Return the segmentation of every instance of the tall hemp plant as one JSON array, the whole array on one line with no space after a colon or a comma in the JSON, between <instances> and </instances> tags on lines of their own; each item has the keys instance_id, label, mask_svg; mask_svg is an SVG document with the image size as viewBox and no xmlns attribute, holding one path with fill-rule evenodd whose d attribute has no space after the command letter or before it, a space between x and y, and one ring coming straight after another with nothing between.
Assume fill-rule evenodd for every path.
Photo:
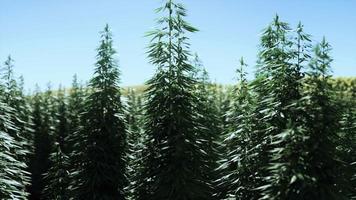
<instances>
[{"instance_id":1,"label":"tall hemp plant","mask_svg":"<svg viewBox=\"0 0 356 200\"><path fill-rule=\"evenodd\" d=\"M347 195L350 188L349 180L346 180L342 172L346 171L349 167L338 157L339 151L336 147L340 140L337 134L340 125L338 121L340 113L336 109L336 105L332 98L333 93L330 82L331 65L332 59L330 55L331 47L329 43L324 38L314 49L314 54L310 62L309 67L307 72L308 76L305 82L304 96L306 97L303 103L305 113L305 124L303 128L306 130L307 136L305 143L304 153L308 155L303 167L307 173L294 179L301 180L303 184L302 191L304 196L301 197L308 199L312 198L317 199L349 199Z\"/></svg>"},{"instance_id":2,"label":"tall hemp plant","mask_svg":"<svg viewBox=\"0 0 356 200\"><path fill-rule=\"evenodd\" d=\"M82 124L80 118L81 115L84 110L85 100L86 95L84 90L83 85L80 84L78 80L77 75L74 75L73 78L72 85L67 98L68 100L68 110L70 111L68 114L68 134L65 139L65 141L67 148L67 152L69 162L68 166L69 172L69 181L70 183L68 189L71 197L75 195L75 189L81 181L80 173L79 175L78 170L81 166L81 159L83 151L82 150L86 147L83 141L85 137L80 131Z\"/></svg>"},{"instance_id":3,"label":"tall hemp plant","mask_svg":"<svg viewBox=\"0 0 356 200\"><path fill-rule=\"evenodd\" d=\"M204 66L198 55L199 54L195 54L193 62L194 72L195 72L193 78L197 79L197 84L195 86L194 93L198 100L197 108L198 110L198 120L202 130L202 139L203 144L202 148L207 154L207 163L202 170L204 171L206 177L205 180L213 187L214 191L213 192L215 197L220 189L215 182L218 178L220 176L220 172L216 170L218 167L218 161L221 157L220 153L219 144L221 137L222 129L221 131L219 120L219 113L217 105L215 104L216 100L214 94L215 86L210 82L209 75Z\"/></svg>"},{"instance_id":4,"label":"tall hemp plant","mask_svg":"<svg viewBox=\"0 0 356 200\"><path fill-rule=\"evenodd\" d=\"M204 150L204 142L202 125L200 123L197 114L199 110L196 106L198 104L198 100L194 93L194 85L198 82L191 76L193 69L190 60L189 46L187 33L198 31L183 19L186 15L186 10L182 5L170 0L166 0L163 6L156 10L167 14L158 20L158 28L147 35L151 38L151 42L148 47L148 55L151 64L157 66L157 70L154 76L147 82L148 88L145 95L147 100L145 106L146 111L145 116L145 125L147 138L145 148L146 152L142 158L145 164L140 173L139 181L136 187L136 199L141 200L163 200L208 199L212 198L212 187L206 179L204 168L208 163L207 154Z\"/></svg>"},{"instance_id":5,"label":"tall hemp plant","mask_svg":"<svg viewBox=\"0 0 356 200\"><path fill-rule=\"evenodd\" d=\"M253 172L250 168L249 162L251 162L248 149L253 147L250 139L251 129L251 121L250 115L253 108L253 100L249 89L250 87L247 77L246 69L247 65L242 57L238 69L236 70L238 82L232 91L233 91L231 103L227 117L229 120L231 125L227 132L226 137L223 142L227 152L225 158L221 161L221 166L217 169L221 171L222 177L217 181L222 189L220 195L221 198L234 198L247 199L251 198L251 188L253 188Z\"/></svg>"},{"instance_id":6,"label":"tall hemp plant","mask_svg":"<svg viewBox=\"0 0 356 200\"><path fill-rule=\"evenodd\" d=\"M26 163L24 159L28 153L26 149L26 141L21 132L19 127L15 126L18 124L13 120L17 120L18 114L15 108L11 107L12 103L15 101L13 93L18 89L15 81L12 75L13 61L10 55L5 63L5 71L0 88L0 92L1 96L0 101L0 171L1 176L0 181L0 199L27 199L28 194L25 190L29 180L29 174L26 170Z\"/></svg>"},{"instance_id":7,"label":"tall hemp plant","mask_svg":"<svg viewBox=\"0 0 356 200\"><path fill-rule=\"evenodd\" d=\"M35 200L44 198L43 191L46 185L46 181L44 179L44 175L49 169L52 165L50 158L53 143L53 139L55 123L55 100L50 84L47 89L43 94L37 86L36 90L31 99L33 123L34 136L33 143L34 153L30 156L29 169L31 173L31 183L28 188L28 192L30 193L29 200Z\"/></svg>"},{"instance_id":8,"label":"tall hemp plant","mask_svg":"<svg viewBox=\"0 0 356 200\"><path fill-rule=\"evenodd\" d=\"M65 89L59 88L57 95L56 115L55 120L57 121L54 134L54 142L51 153L49 158L52 164L48 171L44 174L44 178L46 185L43 191L43 199L54 200L69 200L69 194L68 190L69 184L69 167L68 146L65 140L69 133L68 112L67 107L67 103L65 97Z\"/></svg>"},{"instance_id":9,"label":"tall hemp plant","mask_svg":"<svg viewBox=\"0 0 356 200\"><path fill-rule=\"evenodd\" d=\"M107 24L101 34L101 38L100 45L97 50L97 59L94 76L90 81L89 86L92 91L84 103L85 110L82 115L81 121L82 125L80 133L84 135L82 140L77 142L82 144L76 145L83 152L79 159L81 165L77 166L77 172L79 176L78 184L72 187L75 191L73 193L76 199L81 199L85 200L90 199L118 199L122 200L126 199L125 188L128 183L126 169L126 132L123 106L121 100L120 89L118 83L120 74L118 69L117 62L114 57L116 54L113 44L112 34Z\"/></svg>"},{"instance_id":10,"label":"tall hemp plant","mask_svg":"<svg viewBox=\"0 0 356 200\"><path fill-rule=\"evenodd\" d=\"M256 105L253 110L251 116L251 133L249 137L251 144L248 150L249 154L249 162L240 164L248 166L253 174L250 181L249 188L246 190L250 199L271 198L271 190L277 189L270 180L275 177L273 169L275 162L273 152L275 148L279 148L284 145L276 143L278 135L285 130L289 121L296 121L294 107L290 106L301 98L300 91L300 83L302 76L297 66L293 64L294 57L293 50L293 42L290 36L291 29L287 23L282 22L277 15L273 20L273 22L262 32L259 58L257 66L256 78L252 84L252 88L256 99ZM255 193L256 189L261 192Z\"/></svg>"},{"instance_id":11,"label":"tall hemp plant","mask_svg":"<svg viewBox=\"0 0 356 200\"><path fill-rule=\"evenodd\" d=\"M306 134L303 127L303 119L304 111L301 105L302 97L302 83L305 69L310 57L310 36L303 31L303 26L299 22L297 29L292 32L292 45L290 51L290 58L286 70L282 71L284 74L284 88L280 86L283 90L279 91L281 105L280 122L284 122L272 136L269 150L270 154L270 160L267 168L268 174L265 178L267 184L261 187L263 191L263 199L294 199L303 198L302 193L301 182L295 178L306 172L300 167L304 165L306 157L301 147L305 144Z\"/></svg>"}]
</instances>

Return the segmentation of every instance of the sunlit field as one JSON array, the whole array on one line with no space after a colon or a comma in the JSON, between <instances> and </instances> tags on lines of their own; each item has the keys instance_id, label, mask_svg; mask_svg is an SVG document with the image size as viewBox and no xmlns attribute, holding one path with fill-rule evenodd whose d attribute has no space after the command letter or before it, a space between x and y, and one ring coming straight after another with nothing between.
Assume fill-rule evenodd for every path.
<instances>
[{"instance_id":1,"label":"sunlit field","mask_svg":"<svg viewBox=\"0 0 356 200\"><path fill-rule=\"evenodd\" d=\"M136 1L62 1L49 3L44 1L13 1L5 0L0 2L0 53L1 63L0 80L0 200L7 200L351 200L356 198L356 37L355 2L339 1L292 2L278 1L191 1L186 0ZM252 12L256 16L249 18L230 18L226 16L250 16ZM215 10L202 22L198 16L206 17L209 10ZM336 21L319 21L329 15ZM120 5L121 14L117 13L114 5ZM148 27L146 31L138 33L139 27ZM307 5L322 7L311 10ZM223 15L227 22L219 21ZM344 18L354 24L344 23ZM127 9L138 6L136 11ZM306 13L298 13L303 7ZM325 8L331 9L329 14L325 12ZM93 31L96 39L90 39Z\"/></svg>"}]
</instances>

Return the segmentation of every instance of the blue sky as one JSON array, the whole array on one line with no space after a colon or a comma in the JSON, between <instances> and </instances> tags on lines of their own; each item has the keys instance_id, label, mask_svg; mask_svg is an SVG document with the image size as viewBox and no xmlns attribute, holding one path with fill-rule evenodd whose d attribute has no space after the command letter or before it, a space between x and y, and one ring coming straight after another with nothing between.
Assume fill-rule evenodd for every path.
<instances>
[{"instance_id":1,"label":"blue sky","mask_svg":"<svg viewBox=\"0 0 356 200\"><path fill-rule=\"evenodd\" d=\"M153 10L161 4L163 0L143 0L137 1L125 0L0 0L0 60L2 64L10 53L15 60L15 71L18 75L22 74L25 78L26 88L33 88L37 82L43 89L49 81L56 88L60 83L66 86L70 85L73 74L77 73L80 80L87 81L92 75L95 60L95 50L98 45L99 33L107 22L110 25L114 34L114 39L122 74L121 81L123 86L142 84L152 75L155 68L146 61L145 49L149 41L143 35L154 27L156 15ZM293 27L300 21L304 24L306 32L312 34L314 43L320 40L324 35L333 47L333 71L336 76L356 76L356 1L350 0L293 0L195 0L182 0L188 10L188 20L201 31L191 36L192 50L199 54L210 74L212 80L221 83L233 83L235 67L239 58L243 55L249 66L248 72L253 72L259 40L261 30L270 22L276 13Z\"/></svg>"}]
</instances>

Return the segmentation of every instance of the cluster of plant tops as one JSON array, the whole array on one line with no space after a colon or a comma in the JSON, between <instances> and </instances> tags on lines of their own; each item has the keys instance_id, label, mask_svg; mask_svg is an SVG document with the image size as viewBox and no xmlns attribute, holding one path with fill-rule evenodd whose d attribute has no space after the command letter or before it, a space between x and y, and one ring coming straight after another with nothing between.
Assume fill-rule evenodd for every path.
<instances>
[{"instance_id":1,"label":"cluster of plant tops","mask_svg":"<svg viewBox=\"0 0 356 200\"><path fill-rule=\"evenodd\" d=\"M184 20L186 12L183 6L170 0L166 0L158 11L163 15L158 21L157 29L147 34L150 39L147 53L150 63L158 68L142 92L132 89L125 90L125 96L118 84L120 75L116 61L111 32L107 25L102 33L93 77L88 84L80 84L75 76L71 89L61 88L55 91L50 88L42 93L38 88L33 94L25 95L23 91L23 80L13 76L13 63L11 57L5 62L0 91L0 199L99 200L159 200L282 199L298 200L303 199L355 199L356 177L355 93L356 79L335 79L331 77L331 47L325 39L313 46L309 35L305 33L301 24L294 30L276 16L263 32L261 37L254 80L247 80L245 71L246 65L242 58L237 71L238 80L235 86L225 87L211 83L201 61L190 53L188 35L198 30Z\"/></svg>"}]
</instances>

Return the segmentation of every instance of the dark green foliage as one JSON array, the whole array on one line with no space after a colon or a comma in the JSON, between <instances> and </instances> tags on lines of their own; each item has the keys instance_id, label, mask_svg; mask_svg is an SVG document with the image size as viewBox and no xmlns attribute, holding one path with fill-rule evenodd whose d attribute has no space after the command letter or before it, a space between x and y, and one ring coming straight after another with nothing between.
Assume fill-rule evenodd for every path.
<instances>
[{"instance_id":1,"label":"dark green foliage","mask_svg":"<svg viewBox=\"0 0 356 200\"><path fill-rule=\"evenodd\" d=\"M338 121L340 113L336 109L336 103L331 99L332 94L331 85L329 82L330 76L330 64L332 60L330 56L330 52L331 48L324 38L321 43L316 46L314 50L314 55L310 63L308 74L310 78L306 79L304 94L306 98L304 108L306 118L305 121L305 128L308 137L306 143L306 148L302 150L309 153L305 167L307 174L296 178L301 179L304 186L302 191L305 198L318 199L347 199L346 193L341 191L348 191L349 185L344 181L347 181L341 172L348 169L345 165L337 156L338 152L336 148L339 138L337 132L339 125Z\"/></svg>"},{"instance_id":2,"label":"dark green foliage","mask_svg":"<svg viewBox=\"0 0 356 200\"><path fill-rule=\"evenodd\" d=\"M115 59L114 60L115 51L113 47L112 35L107 24L101 35L101 40L100 45L97 50L98 51L95 71L94 76L90 81L89 86L93 91L85 101L85 110L82 115L81 121L82 127L79 131L83 136L83 140L78 141L80 149L83 152L79 161L81 163L75 173L79 173L80 178L77 185L73 186L75 195L75 199L81 199L85 200L90 199L126 199L124 189L127 185L126 164L126 133L123 107L120 98L120 91L118 85L119 77L119 73Z\"/></svg>"},{"instance_id":3,"label":"dark green foliage","mask_svg":"<svg viewBox=\"0 0 356 200\"><path fill-rule=\"evenodd\" d=\"M73 78L72 86L69 92L68 99L68 133L67 137L65 138L65 142L67 150L66 151L69 158L69 173L70 183L69 190L71 197L76 195L70 192L76 191L75 190L81 180L80 175L77 170L81 168L81 163L82 151L85 147L83 141L85 136L79 131L81 127L80 117L82 112L84 111L84 104L86 95L84 90L82 86L78 82L77 77L75 74Z\"/></svg>"},{"instance_id":4,"label":"dark green foliage","mask_svg":"<svg viewBox=\"0 0 356 200\"><path fill-rule=\"evenodd\" d=\"M23 78L16 79L14 75L13 68L13 61L10 55L5 63L4 74L2 78L4 82L3 93L4 102L5 102L13 109L12 116L11 120L17 128L17 131L13 133L14 140L17 140L21 148L21 152L17 155L22 162L28 163L28 156L32 151L32 143L33 131L31 128L31 115L29 105L24 94L23 89ZM28 176L24 174L26 180L24 181L27 182L28 180Z\"/></svg>"},{"instance_id":5,"label":"dark green foliage","mask_svg":"<svg viewBox=\"0 0 356 200\"><path fill-rule=\"evenodd\" d=\"M43 199L53 200L51 199L60 200L65 200L69 199L69 194L67 189L69 186L69 168L68 149L67 145L65 141L69 133L69 129L68 116L67 106L65 98L65 90L60 88L58 91L57 100L57 109L56 124L54 136L54 144L52 148L52 152L50 156L50 160L52 165L46 173L44 178L46 182L46 185L43 192Z\"/></svg>"},{"instance_id":6,"label":"dark green foliage","mask_svg":"<svg viewBox=\"0 0 356 200\"><path fill-rule=\"evenodd\" d=\"M9 56L4 65L2 80L3 83L0 86L0 92L1 96L0 101L4 104L3 106L4 124L2 130L5 134L10 134L9 143L12 143L11 147L8 150L13 158L13 165L17 167L17 169L13 168L14 169L9 168L13 174L12 179L13 183L17 183L16 187L17 191L14 193L18 193L15 198L25 198L29 195L26 191L26 187L28 184L30 179L29 174L26 170L27 170L27 158L29 154L30 150L29 143L29 136L31 133L30 129L27 128L29 124L25 121L24 114L24 107L25 105L21 97L22 91L17 81L14 76L13 69L13 59ZM4 139L7 136L3 135ZM10 120L7 123L6 120ZM10 117L7 119L5 118Z\"/></svg>"},{"instance_id":7,"label":"dark green foliage","mask_svg":"<svg viewBox=\"0 0 356 200\"><path fill-rule=\"evenodd\" d=\"M0 101L0 172L1 176L0 181L0 199L27 199L27 194L24 190L25 188L23 176L26 175L23 170L26 166L24 163L19 161L16 152L21 151L21 149L16 140L7 133L10 131L18 130L11 121L12 115L12 109L5 104Z\"/></svg>"},{"instance_id":8,"label":"dark green foliage","mask_svg":"<svg viewBox=\"0 0 356 200\"><path fill-rule=\"evenodd\" d=\"M145 117L146 121L145 124L147 139L145 152L143 158L145 165L140 178L136 193L136 199L153 200L163 200L208 199L212 198L212 189L207 180L203 169L207 163L207 153L203 150L204 143L202 128L197 115L199 111L196 106L198 104L198 100L194 93L194 87L196 80L192 78L193 67L189 61L189 42L188 44L186 33L198 31L184 20L186 12L183 6L170 0L166 0L164 4L158 11L165 12L167 15L159 19L158 23L161 27L154 31L148 34L151 38L151 42L148 49L148 55L150 62L158 68L155 75L148 82L148 88L146 92L147 103L145 105L146 112Z\"/></svg>"},{"instance_id":9,"label":"dark green foliage","mask_svg":"<svg viewBox=\"0 0 356 200\"><path fill-rule=\"evenodd\" d=\"M249 188L245 189L251 199L261 198L260 194L255 192L256 188L260 187L261 193L265 190L274 187L267 182L271 179L265 178L271 175L266 167L269 165L270 159L269 151L276 147L272 145L273 136L282 132L286 127L291 110L286 107L299 98L298 83L301 78L296 66L292 64L293 55L291 49L293 44L287 34L290 30L287 23L281 22L277 15L273 21L264 31L261 38L261 49L259 55L259 61L255 80L252 85L255 97L256 105L253 110L250 118L251 130L249 137L249 147L247 150L249 153L247 163L241 163L249 168L254 173L250 181Z\"/></svg>"},{"instance_id":10,"label":"dark green foliage","mask_svg":"<svg viewBox=\"0 0 356 200\"><path fill-rule=\"evenodd\" d=\"M346 180L350 180L349 186L342 192L348 193L348 197L351 199L356 199L356 156L355 152L356 146L356 108L356 78L329 78L328 81L331 85L333 93L332 94L332 98L338 106L337 109L341 115L339 120L340 124L340 129L338 135L341 139L338 141L339 159L343 161L349 165L347 170L340 171L341 174L346 177Z\"/></svg>"},{"instance_id":11,"label":"dark green foliage","mask_svg":"<svg viewBox=\"0 0 356 200\"><path fill-rule=\"evenodd\" d=\"M28 165L30 160L29 157L34 153L33 142L34 134L33 125L32 110L28 95L25 95L24 88L24 81L22 76L20 76L19 80L15 82L17 86L16 89L15 95L13 99L13 106L16 112L17 117L18 119L14 121L17 122L17 126L19 129L19 131L24 140L23 145L26 152L26 156L23 158L26 164Z\"/></svg>"},{"instance_id":12,"label":"dark green foliage","mask_svg":"<svg viewBox=\"0 0 356 200\"><path fill-rule=\"evenodd\" d=\"M130 132L135 137L140 138L140 135L142 131L142 123L143 111L142 106L143 104L142 99L142 95L137 93L134 89L129 88L128 90L127 99L127 110L126 119L129 133ZM138 140L134 139L132 139L136 141Z\"/></svg>"},{"instance_id":13,"label":"dark green foliage","mask_svg":"<svg viewBox=\"0 0 356 200\"><path fill-rule=\"evenodd\" d=\"M215 99L215 103L218 109L218 116L219 120L220 128L226 132L230 132L234 130L235 125L229 115L230 115L231 104L233 104L232 100L233 98L233 92L231 87L224 87L223 85L215 84L213 85L215 85L212 92L213 92Z\"/></svg>"},{"instance_id":14,"label":"dark green foliage","mask_svg":"<svg viewBox=\"0 0 356 200\"><path fill-rule=\"evenodd\" d=\"M349 193L348 197L352 199L356 199L356 151L355 153L356 145L356 103L355 101L356 97L354 93L353 100L346 105L347 108L345 112L344 112L340 121L341 126L340 137L342 139L340 147L339 147L342 152L341 159L349 165L347 172L345 169L345 175L350 182L349 187L350 191L345 191Z\"/></svg>"},{"instance_id":15,"label":"dark green foliage","mask_svg":"<svg viewBox=\"0 0 356 200\"><path fill-rule=\"evenodd\" d=\"M215 170L218 168L218 161L221 156L219 150L219 144L221 136L222 131L221 126L219 119L219 112L214 94L214 85L210 82L208 74L198 56L199 55L195 55L194 62L194 67L196 71L195 76L197 80L195 91L195 95L198 99L197 109L198 115L197 119L201 127L202 146L200 147L207 153L206 162L206 166L203 166L202 170L205 174L205 178L206 182L210 184L213 188L214 197L219 192L220 188L216 186L215 181L220 177L219 171Z\"/></svg>"},{"instance_id":16,"label":"dark green foliage","mask_svg":"<svg viewBox=\"0 0 356 200\"><path fill-rule=\"evenodd\" d=\"M13 61L10 56L3 67L0 86L0 199L9 200L127 200L263 200L311 200L315 199L328 200L356 199L356 78L332 78L330 46L325 39L318 43L311 54L311 36L305 33L300 22L295 30L276 16L262 33L255 76L252 80L248 80L246 71L248 67L242 58L237 72L237 83L233 86L226 86L211 82L208 75L197 55L193 58L190 53L189 34L198 31L185 20L186 12L184 6L171 0L166 0L156 12L164 14L157 20L157 28L148 34L150 41L147 51L149 62L157 67L155 74L144 86L122 89L118 86L120 74L113 47L113 41L109 26L105 26L97 52L94 75L88 84L80 84L75 74L71 88L67 92L63 89L53 91L50 86L44 93L37 89L34 94L25 95L23 78L15 78L13 71Z\"/></svg>"},{"instance_id":17,"label":"dark green foliage","mask_svg":"<svg viewBox=\"0 0 356 200\"><path fill-rule=\"evenodd\" d=\"M77 75L74 75L72 85L70 91L69 89L68 104L68 108L69 114L68 112L69 128L68 126L69 131L68 140L70 140L72 134L73 135L77 135L76 133L80 124L80 115L83 111L83 108L86 95L83 86L78 82ZM74 147L72 147L68 144L71 147L68 147L70 152L71 151L72 151Z\"/></svg>"},{"instance_id":18,"label":"dark green foliage","mask_svg":"<svg viewBox=\"0 0 356 200\"><path fill-rule=\"evenodd\" d=\"M29 199L34 200L43 199L42 193L45 187L44 175L48 170L52 166L49 158L52 150L52 146L53 140L52 140L54 124L53 115L50 115L54 112L53 109L53 105L54 101L50 87L44 94L40 93L38 88L32 99L32 104L33 110L32 114L33 118L34 142L34 154L31 156L29 168L31 173L31 184L28 188L30 195Z\"/></svg>"},{"instance_id":19,"label":"dark green foliage","mask_svg":"<svg viewBox=\"0 0 356 200\"><path fill-rule=\"evenodd\" d=\"M340 131L339 136L341 139L341 141L338 148L339 148L341 152L340 159L349 164L348 171L345 170L345 175L350 182L350 189L348 197L352 199L356 199L356 144L356 83L355 79L348 81L340 80L333 80L332 86L334 91L336 91L335 101L339 103L339 108L342 112L340 123Z\"/></svg>"},{"instance_id":20,"label":"dark green foliage","mask_svg":"<svg viewBox=\"0 0 356 200\"><path fill-rule=\"evenodd\" d=\"M84 111L84 104L86 95L82 85L79 84L76 75L74 75L71 89L69 90L69 94L67 98L68 102L68 106L67 104L68 110L68 134L65 139L67 147L66 146L68 154L71 154L71 156L74 160L75 155L73 155L76 151L80 151L81 148L76 147L77 142L81 140L81 136L78 130L81 127L80 118L81 113Z\"/></svg>"},{"instance_id":21,"label":"dark green foliage","mask_svg":"<svg viewBox=\"0 0 356 200\"><path fill-rule=\"evenodd\" d=\"M67 144L65 140L69 137L68 136L70 132L69 121L68 116L69 112L68 110L68 106L65 95L65 89L59 88L58 92L57 93L57 101L56 120L56 124L55 133L54 138L55 136L55 141L60 145L61 151L62 151L66 154L70 153L69 152L69 149Z\"/></svg>"},{"instance_id":22,"label":"dark green foliage","mask_svg":"<svg viewBox=\"0 0 356 200\"><path fill-rule=\"evenodd\" d=\"M69 163L68 161L69 159L67 155L63 153L60 147L60 144L56 142L54 145L53 150L50 156L50 159L53 165L49 168L48 172L45 174L44 179L47 183L44 189L42 199L53 200L67 200L69 199L69 195L67 187L68 187L69 183L69 173L68 169Z\"/></svg>"},{"instance_id":23,"label":"dark green foliage","mask_svg":"<svg viewBox=\"0 0 356 200\"><path fill-rule=\"evenodd\" d=\"M260 187L263 192L263 199L303 199L308 197L302 191L301 187L304 187L304 182L299 182L299 177L307 176L302 166L307 165L305 153L307 153L303 147L308 137L304 129L302 115L305 109L300 105L302 94L302 69L310 57L309 54L310 40L308 35L303 32L303 26L299 24L296 31L295 41L288 42L284 48L291 48L288 53L292 56L286 58L285 63L271 63L274 65L282 64L278 69L277 76L273 77L278 84L277 90L271 90L274 92L273 97L277 104L277 114L276 118L272 118L268 123L272 124L276 129L269 133L270 141L269 147L270 157L267 176L265 178L267 184Z\"/></svg>"},{"instance_id":24,"label":"dark green foliage","mask_svg":"<svg viewBox=\"0 0 356 200\"><path fill-rule=\"evenodd\" d=\"M143 110L142 106L143 106L142 98L141 94L137 94L134 89L130 89L128 90L127 101L127 107L126 118L128 135L128 139L130 147L130 157L131 155L130 161L134 162L141 156L135 155L135 154L142 150L143 140ZM131 166L130 164L129 167Z\"/></svg>"},{"instance_id":25,"label":"dark green foliage","mask_svg":"<svg viewBox=\"0 0 356 200\"><path fill-rule=\"evenodd\" d=\"M223 189L221 192L221 198L225 197L245 199L249 199L253 197L252 192L254 186L252 181L254 172L250 170L251 161L248 149L254 148L253 147L250 139L251 125L250 115L253 107L252 97L249 91L249 84L246 77L247 75L245 71L244 71L247 66L241 57L240 66L237 70L238 79L238 83L233 90L233 96L229 111L227 115L230 122L228 130L226 128L227 136L223 143L226 148L227 154L224 160L221 161L220 171L222 171L222 176L218 182Z\"/></svg>"},{"instance_id":26,"label":"dark green foliage","mask_svg":"<svg viewBox=\"0 0 356 200\"><path fill-rule=\"evenodd\" d=\"M127 108L126 117L128 136L129 151L128 156L128 166L129 180L131 185L129 188L129 192L131 196L134 195L135 188L136 186L138 176L139 178L139 173L138 173L143 166L142 159L139 159L143 156L144 142L145 138L143 132L143 121L142 96L135 91L136 90L129 87L127 97Z\"/></svg>"}]
</instances>

